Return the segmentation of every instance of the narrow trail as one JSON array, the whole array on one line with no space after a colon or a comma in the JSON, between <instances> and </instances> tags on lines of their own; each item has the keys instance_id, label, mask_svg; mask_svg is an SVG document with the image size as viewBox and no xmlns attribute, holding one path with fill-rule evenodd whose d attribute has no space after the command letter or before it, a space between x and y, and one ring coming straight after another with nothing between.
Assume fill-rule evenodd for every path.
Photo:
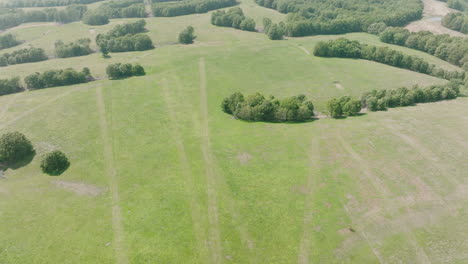
<instances>
[{"instance_id":1,"label":"narrow trail","mask_svg":"<svg viewBox=\"0 0 468 264\"><path fill-rule=\"evenodd\" d=\"M315 136L311 145L311 150L309 154L310 170L310 174L307 180L306 187L308 194L305 200L305 208L303 220L303 232L299 247L298 264L306 264L310 263L311 247L311 239L312 235L311 233L312 225L311 227L313 216L312 208L314 200L313 197L313 192L314 184L320 170L320 165L318 157L320 157L320 134Z\"/></svg>"},{"instance_id":2,"label":"narrow trail","mask_svg":"<svg viewBox=\"0 0 468 264\"><path fill-rule=\"evenodd\" d=\"M296 46L303 51L308 55L310 55L310 52L305 48L301 46Z\"/></svg>"},{"instance_id":3,"label":"narrow trail","mask_svg":"<svg viewBox=\"0 0 468 264\"><path fill-rule=\"evenodd\" d=\"M201 134L202 138L201 147L206 168L205 172L207 185L208 205L208 215L210 227L209 228L209 246L211 250L212 263L222 263L222 248L220 230L216 186L216 182L214 168L214 162L211 151L211 145L209 132L208 115L207 86L206 88L206 71L204 58L201 58L199 62L200 85L201 123Z\"/></svg>"},{"instance_id":4,"label":"narrow trail","mask_svg":"<svg viewBox=\"0 0 468 264\"><path fill-rule=\"evenodd\" d=\"M192 223L198 248L200 255L208 256L207 247L200 247L205 244L205 237L202 223L200 222L203 216L204 217L197 202L196 193L194 189L195 183L191 167L180 132L176 124L178 124L176 114L174 107L174 102L171 97L168 84L167 79L163 79L163 91L165 103L169 114L172 137L175 142L180 163L185 181L185 188L187 191L189 198L189 204L191 212ZM211 260L217 257L215 256L211 256Z\"/></svg>"},{"instance_id":5,"label":"narrow trail","mask_svg":"<svg viewBox=\"0 0 468 264\"><path fill-rule=\"evenodd\" d=\"M392 196L389 191L380 180L375 178L367 161L358 154L346 140L342 137L341 132L338 132L338 138L339 142L343 147L346 151L356 162L356 164L360 164L360 166L366 176L367 179L373 186L382 200L382 210L393 216L395 215L395 208L389 205ZM413 233L407 225L403 225L402 229L404 233L408 238L410 244L414 248L418 263L431 263L429 258L423 248L419 244L416 239ZM371 242L368 237L364 232L361 232L374 252L374 255L377 251L371 244ZM383 259L379 256L379 261L383 264ZM346 207L346 210L349 215L349 211ZM409 210L407 206L404 207Z\"/></svg>"},{"instance_id":6,"label":"narrow trail","mask_svg":"<svg viewBox=\"0 0 468 264\"><path fill-rule=\"evenodd\" d=\"M97 106L99 114L99 124L104 147L104 151L105 173L108 178L112 202L112 226L114 233L114 249L117 264L125 264L129 263L126 250L124 244L124 231L122 221L121 209L119 205L119 197L118 190L117 173L115 169L113 146L112 138L109 135L109 128L106 117L106 112L102 89L102 87L98 87L96 90L96 94Z\"/></svg>"},{"instance_id":7,"label":"narrow trail","mask_svg":"<svg viewBox=\"0 0 468 264\"><path fill-rule=\"evenodd\" d=\"M150 18L154 17L154 15L152 11L152 5L151 0L144 0L145 8L146 12L148 17Z\"/></svg>"},{"instance_id":8,"label":"narrow trail","mask_svg":"<svg viewBox=\"0 0 468 264\"><path fill-rule=\"evenodd\" d=\"M0 120L2 120L4 116L5 116L9 109L11 105L12 105L16 98L19 94L20 93L17 93L13 95L4 107L0 113Z\"/></svg>"}]
</instances>

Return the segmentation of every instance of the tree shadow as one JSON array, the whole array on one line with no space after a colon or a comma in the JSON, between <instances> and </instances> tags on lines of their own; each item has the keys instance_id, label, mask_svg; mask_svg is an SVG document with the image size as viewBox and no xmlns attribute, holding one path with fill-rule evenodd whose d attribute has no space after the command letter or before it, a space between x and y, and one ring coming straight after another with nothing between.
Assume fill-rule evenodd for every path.
<instances>
[{"instance_id":1,"label":"tree shadow","mask_svg":"<svg viewBox=\"0 0 468 264\"><path fill-rule=\"evenodd\" d=\"M0 162L0 170L4 170L5 171L9 169L16 170L23 167L27 166L34 158L36 156L36 152L34 149L30 154L24 157L20 160L16 162L10 163L5 163L1 164Z\"/></svg>"}]
</instances>

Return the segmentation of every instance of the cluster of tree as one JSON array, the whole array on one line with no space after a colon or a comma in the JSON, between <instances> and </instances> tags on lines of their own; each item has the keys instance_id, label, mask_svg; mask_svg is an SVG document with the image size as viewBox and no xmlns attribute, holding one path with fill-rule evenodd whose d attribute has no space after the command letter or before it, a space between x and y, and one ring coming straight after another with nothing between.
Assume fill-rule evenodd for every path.
<instances>
[{"instance_id":1,"label":"cluster of tree","mask_svg":"<svg viewBox=\"0 0 468 264\"><path fill-rule=\"evenodd\" d=\"M104 1L102 0L7 0L9 1L4 1L0 2L0 7L5 8L14 8L37 7L45 7L62 6L66 6L74 4L84 4L82 5L90 4L101 1Z\"/></svg>"},{"instance_id":2,"label":"cluster of tree","mask_svg":"<svg viewBox=\"0 0 468 264\"><path fill-rule=\"evenodd\" d=\"M108 24L109 22L109 18L106 16L99 13L95 11L90 10L85 13L82 19L82 21L84 24L96 26Z\"/></svg>"},{"instance_id":3,"label":"cluster of tree","mask_svg":"<svg viewBox=\"0 0 468 264\"><path fill-rule=\"evenodd\" d=\"M3 66L18 64L34 62L43 61L48 59L43 49L39 48L29 47L31 48L28 48L17 50L11 53L7 53L0 55L0 67L5 67Z\"/></svg>"},{"instance_id":4,"label":"cluster of tree","mask_svg":"<svg viewBox=\"0 0 468 264\"><path fill-rule=\"evenodd\" d=\"M283 13L289 13L287 17L285 35L294 37L321 34L337 34L366 31L370 24L379 22L383 22L387 25L394 26L402 26L410 22L422 18L423 3L419 0L404 0L382 1L354 0L335 0L331 1L315 0L292 0L288 1L280 0L255 0L257 4L269 8L275 9Z\"/></svg>"},{"instance_id":5,"label":"cluster of tree","mask_svg":"<svg viewBox=\"0 0 468 264\"><path fill-rule=\"evenodd\" d=\"M284 22L280 22L279 24L273 23L272 22L270 18L264 18L263 21L263 29L265 34L272 40L282 40L284 35L286 35L286 27Z\"/></svg>"},{"instance_id":6,"label":"cluster of tree","mask_svg":"<svg viewBox=\"0 0 468 264\"><path fill-rule=\"evenodd\" d=\"M343 38L338 38L340 39L318 42L314 49L314 55L324 57L356 58L369 60L397 67L406 69L447 79L464 79L464 72L448 71L438 68L434 65L429 63L417 56L406 55L399 51L397 51L387 47L378 47L370 45L362 44L357 41L353 41Z\"/></svg>"},{"instance_id":7,"label":"cluster of tree","mask_svg":"<svg viewBox=\"0 0 468 264\"><path fill-rule=\"evenodd\" d=\"M468 11L468 1L466 0L440 0L438 1L447 2L447 6L453 9L455 9L461 11Z\"/></svg>"},{"instance_id":8,"label":"cluster of tree","mask_svg":"<svg viewBox=\"0 0 468 264\"><path fill-rule=\"evenodd\" d=\"M209 11L232 6L239 4L236 0L182 0L184 1L170 2L166 3L166 2L155 3L152 8L154 16L159 17L168 17L179 16L198 13L205 13Z\"/></svg>"},{"instance_id":9,"label":"cluster of tree","mask_svg":"<svg viewBox=\"0 0 468 264\"><path fill-rule=\"evenodd\" d=\"M223 10L219 10L212 13L211 22L213 25L225 27L231 27L242 30L249 31L255 31L256 24L253 19L245 16L241 8L237 7L234 7L227 10L227 12Z\"/></svg>"},{"instance_id":10,"label":"cluster of tree","mask_svg":"<svg viewBox=\"0 0 468 264\"><path fill-rule=\"evenodd\" d=\"M68 159L64 153L58 150L56 150L46 154L43 158L40 166L43 172L49 175L53 176L57 176L61 174L66 170L67 170L70 165L70 163Z\"/></svg>"},{"instance_id":11,"label":"cluster of tree","mask_svg":"<svg viewBox=\"0 0 468 264\"><path fill-rule=\"evenodd\" d=\"M388 108L415 105L413 104L419 103L432 102L444 100L455 99L459 94L459 87L461 83L456 81L452 81L445 85L435 85L423 88L416 86L409 88L403 87L392 90L373 90L373 91L364 93L361 100L362 106L371 111L384 111Z\"/></svg>"},{"instance_id":12,"label":"cluster of tree","mask_svg":"<svg viewBox=\"0 0 468 264\"><path fill-rule=\"evenodd\" d=\"M24 90L25 89L21 86L19 77L13 77L15 78L5 79L0 79L0 96L3 95L15 93L20 92Z\"/></svg>"},{"instance_id":13,"label":"cluster of tree","mask_svg":"<svg viewBox=\"0 0 468 264\"><path fill-rule=\"evenodd\" d=\"M106 70L107 76L108 74L109 79L118 79L127 78L133 76L141 76L145 75L145 71L143 67L141 65L137 64L133 65L129 63L114 63L116 64L111 64L107 66Z\"/></svg>"},{"instance_id":14,"label":"cluster of tree","mask_svg":"<svg viewBox=\"0 0 468 264\"><path fill-rule=\"evenodd\" d=\"M1 30L17 26L23 23L36 22L46 22L69 23L80 20L86 12L87 8L85 5L70 5L65 8L60 10L55 8L48 8L40 10L36 10L24 11L20 9L8 9L8 11L0 14L0 30Z\"/></svg>"},{"instance_id":15,"label":"cluster of tree","mask_svg":"<svg viewBox=\"0 0 468 264\"><path fill-rule=\"evenodd\" d=\"M49 70L42 73L36 73L29 75L24 78L24 81L28 88L29 89L39 89L51 87L64 86L82 83L85 83L93 79L90 72L89 68L85 68L80 72L79 72L71 68L66 69L54 70Z\"/></svg>"},{"instance_id":16,"label":"cluster of tree","mask_svg":"<svg viewBox=\"0 0 468 264\"><path fill-rule=\"evenodd\" d=\"M106 2L101 5L97 8L96 12L109 18L143 18L147 16L145 9L145 4L144 6L143 0L111 0L113 1Z\"/></svg>"},{"instance_id":17,"label":"cluster of tree","mask_svg":"<svg viewBox=\"0 0 468 264\"><path fill-rule=\"evenodd\" d=\"M225 113L231 114L235 117L243 120L252 121L283 122L302 122L312 119L314 112L314 106L312 102L307 100L305 95L294 96L282 99L277 99L272 96L266 98L260 93L253 94L246 97L241 93L237 92L228 97L223 100L221 105L222 109Z\"/></svg>"},{"instance_id":18,"label":"cluster of tree","mask_svg":"<svg viewBox=\"0 0 468 264\"><path fill-rule=\"evenodd\" d=\"M387 27L387 25L383 22L379 22L371 24L370 24L367 29L367 32L371 34L378 35L384 31Z\"/></svg>"},{"instance_id":19,"label":"cluster of tree","mask_svg":"<svg viewBox=\"0 0 468 264\"><path fill-rule=\"evenodd\" d=\"M139 33L145 31L145 27L146 23L142 18L141 20L131 23L116 26L106 34L99 34L96 38L96 42L104 56L106 56L108 52L116 52L137 51L141 51L150 49L154 48L152 41L146 34Z\"/></svg>"},{"instance_id":20,"label":"cluster of tree","mask_svg":"<svg viewBox=\"0 0 468 264\"><path fill-rule=\"evenodd\" d=\"M331 117L336 118L344 116L353 116L357 115L360 111L362 107L361 105L361 101L359 100L354 99L348 96L344 96L340 98L334 98L328 101L327 104L327 109Z\"/></svg>"},{"instance_id":21,"label":"cluster of tree","mask_svg":"<svg viewBox=\"0 0 468 264\"><path fill-rule=\"evenodd\" d=\"M428 31L410 32L407 29L395 27L387 27L380 35L380 41L419 50L428 53L453 64L462 67L466 70L468 70L468 39L460 37L451 37L447 34L441 35L436 35Z\"/></svg>"},{"instance_id":22,"label":"cluster of tree","mask_svg":"<svg viewBox=\"0 0 468 264\"><path fill-rule=\"evenodd\" d=\"M192 26L188 26L188 27L181 32L180 31L179 38L179 43L186 44L191 44L195 41L193 40L197 37L194 34L194 29Z\"/></svg>"},{"instance_id":23,"label":"cluster of tree","mask_svg":"<svg viewBox=\"0 0 468 264\"><path fill-rule=\"evenodd\" d=\"M56 56L60 58L64 58L80 56L88 55L88 54L92 53L92 49L90 47L91 40L89 38L85 38L83 39L79 39L74 42L73 42L66 44L61 41L57 41L55 44L55 50Z\"/></svg>"},{"instance_id":24,"label":"cluster of tree","mask_svg":"<svg viewBox=\"0 0 468 264\"><path fill-rule=\"evenodd\" d=\"M3 49L4 49L19 45L20 44L20 40L19 42L14 35L9 33L2 36L0 36L0 50Z\"/></svg>"},{"instance_id":25,"label":"cluster of tree","mask_svg":"<svg viewBox=\"0 0 468 264\"><path fill-rule=\"evenodd\" d=\"M468 15L463 13L449 13L449 14L445 16L442 20L442 24L443 26L453 30L461 32L465 34L468 34Z\"/></svg>"}]
</instances>

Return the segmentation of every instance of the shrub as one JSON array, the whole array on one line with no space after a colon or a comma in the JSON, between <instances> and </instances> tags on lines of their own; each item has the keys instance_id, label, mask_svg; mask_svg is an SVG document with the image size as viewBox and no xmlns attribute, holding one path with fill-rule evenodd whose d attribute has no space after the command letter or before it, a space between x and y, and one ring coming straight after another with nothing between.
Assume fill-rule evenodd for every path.
<instances>
[{"instance_id":1,"label":"shrub","mask_svg":"<svg viewBox=\"0 0 468 264\"><path fill-rule=\"evenodd\" d=\"M336 118L343 116L354 116L358 114L360 112L361 108L361 102L360 100L356 100L348 96L344 96L340 98L334 98L328 101L327 104L327 109L331 117Z\"/></svg>"},{"instance_id":2,"label":"shrub","mask_svg":"<svg viewBox=\"0 0 468 264\"><path fill-rule=\"evenodd\" d=\"M141 34L145 29L146 22L144 20L140 20L135 22L116 26L106 34L99 34L96 38L96 42L104 56L109 52L116 52L139 51L148 50L154 48L152 41L146 34Z\"/></svg>"},{"instance_id":3,"label":"shrub","mask_svg":"<svg viewBox=\"0 0 468 264\"><path fill-rule=\"evenodd\" d=\"M49 175L53 176L57 176L61 174L66 170L67 170L70 165L70 163L68 159L64 153L60 151L56 150L49 153L44 156L41 162L40 166L43 172Z\"/></svg>"},{"instance_id":4,"label":"shrub","mask_svg":"<svg viewBox=\"0 0 468 264\"><path fill-rule=\"evenodd\" d=\"M95 25L95 26L108 24L109 23L109 19L107 16L100 14L97 13L93 11L90 11L86 12L82 19L83 23L89 25Z\"/></svg>"},{"instance_id":5,"label":"shrub","mask_svg":"<svg viewBox=\"0 0 468 264\"><path fill-rule=\"evenodd\" d=\"M57 41L55 44L55 52L57 56L57 57L62 58L74 57L78 56L82 56L90 54L92 51L90 47L91 40L88 38L84 38L71 43L65 44L61 41Z\"/></svg>"},{"instance_id":6,"label":"shrub","mask_svg":"<svg viewBox=\"0 0 468 264\"><path fill-rule=\"evenodd\" d=\"M14 77L10 79L0 79L0 96L3 95L15 93L23 91L25 89L21 86L20 82L20 78L18 77Z\"/></svg>"},{"instance_id":7,"label":"shrub","mask_svg":"<svg viewBox=\"0 0 468 264\"><path fill-rule=\"evenodd\" d=\"M109 79L120 79L129 77L134 76L138 76L145 75L145 71L143 67L139 64L133 65L129 63L121 64L123 63L114 63L116 64L111 64L107 66L106 70L107 76L108 74Z\"/></svg>"},{"instance_id":8,"label":"shrub","mask_svg":"<svg viewBox=\"0 0 468 264\"><path fill-rule=\"evenodd\" d=\"M20 43L16 38L14 35L9 33L2 36L0 36L0 49L4 49L19 45Z\"/></svg>"},{"instance_id":9,"label":"shrub","mask_svg":"<svg viewBox=\"0 0 468 264\"><path fill-rule=\"evenodd\" d=\"M192 26L188 26L188 27L181 32L180 31L179 38L179 43L186 44L191 44L195 41L193 40L197 37L194 34L194 29Z\"/></svg>"},{"instance_id":10,"label":"shrub","mask_svg":"<svg viewBox=\"0 0 468 264\"><path fill-rule=\"evenodd\" d=\"M0 137L0 162L10 164L16 163L21 161L34 153L34 149L30 141L26 137L26 136L18 132L10 132L5 134Z\"/></svg>"}]
</instances>

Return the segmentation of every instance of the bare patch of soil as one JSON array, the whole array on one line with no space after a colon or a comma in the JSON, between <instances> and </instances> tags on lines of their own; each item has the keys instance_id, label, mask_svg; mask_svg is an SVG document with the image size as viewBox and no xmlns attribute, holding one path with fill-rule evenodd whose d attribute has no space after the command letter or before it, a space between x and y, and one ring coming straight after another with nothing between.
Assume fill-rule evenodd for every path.
<instances>
[{"instance_id":1,"label":"bare patch of soil","mask_svg":"<svg viewBox=\"0 0 468 264\"><path fill-rule=\"evenodd\" d=\"M333 82L336 88L342 90L344 90L344 88L342 84L338 81L335 81Z\"/></svg>"},{"instance_id":2,"label":"bare patch of soil","mask_svg":"<svg viewBox=\"0 0 468 264\"><path fill-rule=\"evenodd\" d=\"M95 35L96 31L95 29L90 29L88 30L91 35Z\"/></svg>"},{"instance_id":3,"label":"bare patch of soil","mask_svg":"<svg viewBox=\"0 0 468 264\"><path fill-rule=\"evenodd\" d=\"M238 153L237 158L241 164L242 165L244 165L248 163L252 158L252 157L249 153L245 152L239 154Z\"/></svg>"},{"instance_id":4,"label":"bare patch of soil","mask_svg":"<svg viewBox=\"0 0 468 264\"><path fill-rule=\"evenodd\" d=\"M105 191L101 188L93 185L77 182L63 181L53 181L52 184L53 184L57 187L65 190L70 191L82 196L88 196L95 197Z\"/></svg>"},{"instance_id":5,"label":"bare patch of soil","mask_svg":"<svg viewBox=\"0 0 468 264\"><path fill-rule=\"evenodd\" d=\"M306 186L300 186L296 185L291 188L291 192L303 194L309 194L310 192Z\"/></svg>"}]
</instances>

